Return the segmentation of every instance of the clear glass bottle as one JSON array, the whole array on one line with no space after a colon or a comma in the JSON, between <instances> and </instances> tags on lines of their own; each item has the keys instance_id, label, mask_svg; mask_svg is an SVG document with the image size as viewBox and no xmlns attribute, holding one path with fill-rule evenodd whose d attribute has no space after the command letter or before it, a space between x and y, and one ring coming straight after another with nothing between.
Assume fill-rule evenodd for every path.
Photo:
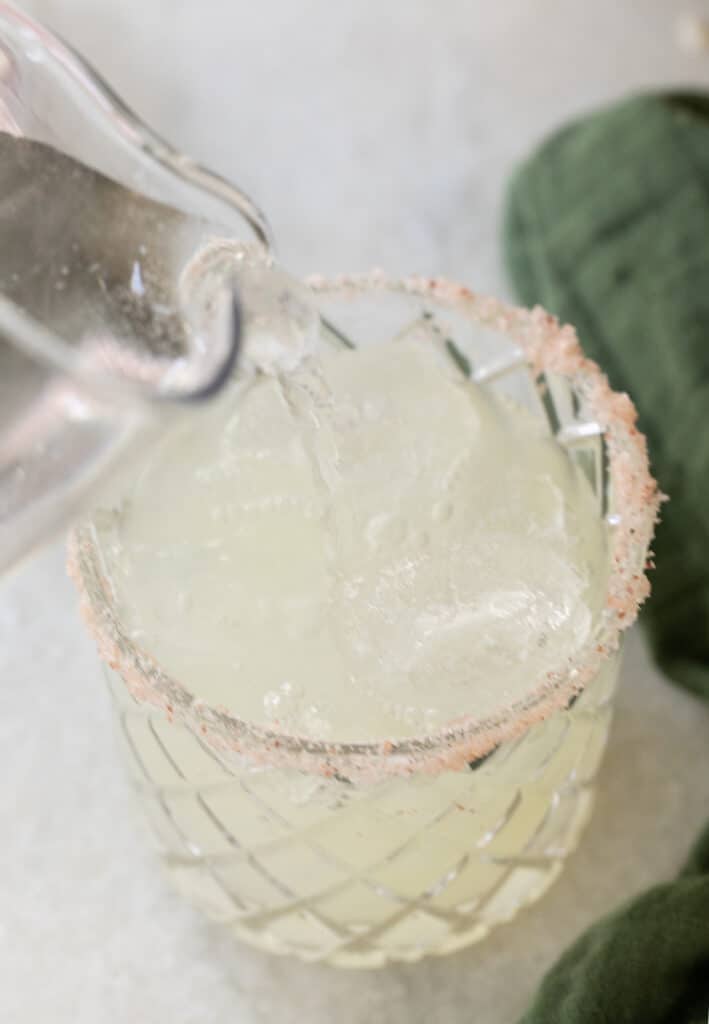
<instances>
[{"instance_id":1,"label":"clear glass bottle","mask_svg":"<svg viewBox=\"0 0 709 1024\"><path fill-rule=\"evenodd\" d=\"M0 572L73 516L95 484L145 433L189 401L196 405L214 383L229 356L230 336L209 338L179 296L180 270L206 239L215 235L254 238L268 248L270 231L261 213L242 192L164 143L129 110L91 68L48 30L11 5L3 2L0 7L0 220L4 242L0 256Z\"/></svg>"}]
</instances>

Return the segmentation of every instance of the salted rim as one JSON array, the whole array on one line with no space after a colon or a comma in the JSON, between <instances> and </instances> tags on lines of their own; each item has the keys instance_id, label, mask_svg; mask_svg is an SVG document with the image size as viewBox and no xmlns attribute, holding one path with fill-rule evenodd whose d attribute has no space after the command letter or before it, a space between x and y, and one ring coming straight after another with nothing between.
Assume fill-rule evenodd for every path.
<instances>
[{"instance_id":1,"label":"salted rim","mask_svg":"<svg viewBox=\"0 0 709 1024\"><path fill-rule=\"evenodd\" d=\"M111 589L90 523L75 529L69 539L68 570L79 590L82 614L105 662L121 676L135 700L162 709L168 718L186 725L216 752L243 758L249 764L295 770L351 782L370 783L387 777L461 769L567 704L594 677L604 659L618 649L621 633L635 621L639 607L651 592L646 575L648 552L663 497L650 473L646 440L636 427L637 411L627 394L614 392L597 364L583 355L574 328L559 321L539 307L529 310L473 293L468 288L442 279L415 277L393 280L379 271L328 278L313 275L306 280L314 294L337 293L338 298L351 298L364 291L385 291L428 299L466 315L472 322L505 335L519 347L536 377L546 371L567 378L604 433L615 504L623 511L609 532L611 562L604 610L599 630L557 669L547 672L527 695L501 712L482 718L467 714L426 735L369 742L327 742L259 726L195 697L183 684L167 675L152 657L127 638L111 606Z\"/></svg>"}]
</instances>

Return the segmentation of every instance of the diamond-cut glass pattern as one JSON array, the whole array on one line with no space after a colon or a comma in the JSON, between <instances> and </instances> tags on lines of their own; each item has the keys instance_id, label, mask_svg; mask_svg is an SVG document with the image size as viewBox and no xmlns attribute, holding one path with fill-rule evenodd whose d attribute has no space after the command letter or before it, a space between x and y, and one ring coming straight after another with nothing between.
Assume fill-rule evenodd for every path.
<instances>
[{"instance_id":1,"label":"diamond-cut glass pattern","mask_svg":"<svg viewBox=\"0 0 709 1024\"><path fill-rule=\"evenodd\" d=\"M179 890L214 920L227 925L238 938L267 949L340 964L371 965L456 949L478 938L538 895L551 883L590 812L593 779L607 738L616 666L610 661L578 701L499 748L478 769L390 779L369 788L277 770L247 770L226 764L195 735L148 706L137 704L113 675L112 685L123 743L133 779L151 823L166 866Z\"/></svg>"}]
</instances>

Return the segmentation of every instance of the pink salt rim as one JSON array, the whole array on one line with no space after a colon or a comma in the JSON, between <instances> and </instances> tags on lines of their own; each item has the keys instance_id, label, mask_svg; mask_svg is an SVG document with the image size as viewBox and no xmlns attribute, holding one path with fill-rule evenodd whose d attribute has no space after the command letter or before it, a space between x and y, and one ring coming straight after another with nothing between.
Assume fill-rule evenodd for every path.
<instances>
[{"instance_id":1,"label":"pink salt rim","mask_svg":"<svg viewBox=\"0 0 709 1024\"><path fill-rule=\"evenodd\" d=\"M82 612L104 661L120 674L135 700L160 708L169 717L187 726L216 752L255 765L293 770L365 784L417 772L432 774L462 768L567 704L597 673L603 660L618 649L622 632L630 626L651 589L644 571L662 497L650 472L645 438L636 428L637 411L627 394L614 392L597 364L583 355L575 330L538 307L531 310L513 307L445 280L413 277L395 281L378 271L332 278L313 276L306 281L315 294L351 298L364 291L384 291L431 300L466 315L473 323L503 333L520 348L536 376L548 371L569 379L584 409L603 428L608 454L610 478L616 506L622 510L610 531L610 567L604 614L596 635L557 669L546 674L526 696L503 711L481 719L468 714L427 735L370 742L334 743L286 733L249 722L196 698L183 684L167 675L153 659L125 636L111 606L111 590L90 525L75 529L69 544L69 571L80 591Z\"/></svg>"}]
</instances>

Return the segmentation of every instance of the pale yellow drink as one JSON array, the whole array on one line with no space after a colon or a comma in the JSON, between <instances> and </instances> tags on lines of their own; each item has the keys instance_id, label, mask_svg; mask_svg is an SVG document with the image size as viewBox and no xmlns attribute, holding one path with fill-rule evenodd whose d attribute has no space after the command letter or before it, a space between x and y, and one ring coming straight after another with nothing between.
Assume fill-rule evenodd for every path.
<instances>
[{"instance_id":1,"label":"pale yellow drink","mask_svg":"<svg viewBox=\"0 0 709 1024\"><path fill-rule=\"evenodd\" d=\"M467 712L488 716L523 696L527 687L588 640L605 593L606 538L596 499L586 479L537 418L464 378L453 361L422 338L386 341L363 350L330 352L284 376L261 376L227 395L215 409L170 435L152 456L125 497L113 540L110 573L121 618L130 635L198 697L248 719L314 738L347 741L426 733Z\"/></svg>"},{"instance_id":2,"label":"pale yellow drink","mask_svg":"<svg viewBox=\"0 0 709 1024\"><path fill-rule=\"evenodd\" d=\"M589 640L604 596L607 537L588 482L539 419L467 380L446 351L415 335L355 351L328 351L288 373L240 383L201 419L170 435L152 455L114 515L102 518L101 546L116 609L127 634L198 698L274 729L338 743L425 734L464 714L493 715L523 696L527 687ZM132 701L115 677L125 738L171 874L196 902L252 943L339 963L370 964L456 948L480 936L548 886L588 813L592 780L605 740L616 667L611 661L578 701L500 748L474 769L383 780L368 786L220 758L199 736Z\"/></svg>"}]
</instances>

